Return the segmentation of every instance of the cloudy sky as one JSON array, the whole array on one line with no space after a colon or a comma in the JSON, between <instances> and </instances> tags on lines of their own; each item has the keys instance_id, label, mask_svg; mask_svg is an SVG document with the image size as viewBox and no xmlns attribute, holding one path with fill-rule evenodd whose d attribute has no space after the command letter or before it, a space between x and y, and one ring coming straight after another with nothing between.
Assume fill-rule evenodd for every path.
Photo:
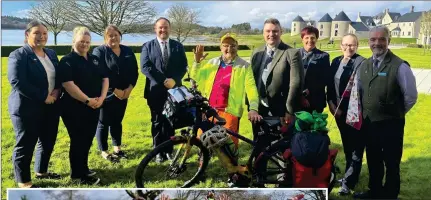
<instances>
[{"instance_id":1,"label":"cloudy sky","mask_svg":"<svg viewBox=\"0 0 431 200\"><path fill-rule=\"evenodd\" d=\"M251 23L252 28L262 28L262 24L265 19L270 17L274 17L279 19L284 27L290 27L293 19L298 15L302 16L305 19L309 19L318 21L325 13L329 13L333 19L340 11L344 11L352 21L356 20L359 11L362 16L373 16L381 12L386 8L391 12L398 12L402 15L410 11L411 6L415 7L415 11L431 10L431 2L423 1L350 1L301 1L303 2L295 1L216 1L153 1L152 4L156 9L159 16L165 16L170 6L174 4L183 4L193 9L199 10L201 14L200 25L209 26L214 26L229 27L233 24L247 22ZM31 5L38 2L30 1L2 1L2 15L24 16Z\"/></svg>"}]
</instances>

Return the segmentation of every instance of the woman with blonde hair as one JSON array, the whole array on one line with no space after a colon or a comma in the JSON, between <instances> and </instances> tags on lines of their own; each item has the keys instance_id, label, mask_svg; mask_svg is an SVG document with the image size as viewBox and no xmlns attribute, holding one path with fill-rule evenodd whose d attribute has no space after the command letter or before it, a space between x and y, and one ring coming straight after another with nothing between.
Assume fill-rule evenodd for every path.
<instances>
[{"instance_id":1,"label":"woman with blonde hair","mask_svg":"<svg viewBox=\"0 0 431 200\"><path fill-rule=\"evenodd\" d=\"M340 180L342 186L339 192L340 195L346 195L350 194L350 190L354 188L358 181L362 164L362 160L365 144L363 134L361 134L359 128L346 123L347 114L349 106L349 102L354 100L350 98L351 84L355 75L365 58L356 53L359 45L357 36L353 34L348 34L342 37L340 47L343 55L337 57L332 60L330 71L330 80L328 84L327 94L327 98L330 112L334 115L339 130L341 135L346 161L345 174L344 178Z\"/></svg>"},{"instance_id":2,"label":"woman with blonde hair","mask_svg":"<svg viewBox=\"0 0 431 200\"><path fill-rule=\"evenodd\" d=\"M120 30L115 25L109 25L104 32L104 38L105 44L95 48L93 51L93 55L99 59L99 65L107 69L107 75L109 78L109 85L108 94L102 107L101 108L96 134L99 149L103 158L113 162L118 162L118 158L127 158L125 151L121 150L122 134L122 122L126 109L128 99L138 79L138 66L136 58L131 48L120 44L122 35ZM113 154L108 154L108 132L111 132L112 143L114 150Z\"/></svg>"},{"instance_id":3,"label":"woman with blonde hair","mask_svg":"<svg viewBox=\"0 0 431 200\"><path fill-rule=\"evenodd\" d=\"M69 154L71 169L71 178L76 180L82 184L98 184L100 179L94 177L95 172L89 170L88 165L88 155L96 131L100 110L106 96L109 85L109 81L105 67L101 65L98 58L88 53L90 48L91 40L90 31L84 27L76 27L73 32L72 52L64 56L61 60L59 65L60 73L60 78L65 91L61 99L62 113L62 118L70 137L70 150Z\"/></svg>"},{"instance_id":4,"label":"woman with blonde hair","mask_svg":"<svg viewBox=\"0 0 431 200\"><path fill-rule=\"evenodd\" d=\"M48 39L48 31L45 25L38 21L31 21L27 26L25 33L25 45L10 54L8 60L8 79L12 87L8 103L8 108L15 133L16 144L14 148L12 160L13 164L15 178L20 188L38 187L31 182L31 173L30 168L33 152L36 145L35 165L36 179L60 179L59 175L48 171L48 165L55 143L58 131L59 117L60 114L57 101L59 94L60 86L57 75L58 71L58 59L56 54L52 49L44 48Z\"/></svg>"}]
</instances>

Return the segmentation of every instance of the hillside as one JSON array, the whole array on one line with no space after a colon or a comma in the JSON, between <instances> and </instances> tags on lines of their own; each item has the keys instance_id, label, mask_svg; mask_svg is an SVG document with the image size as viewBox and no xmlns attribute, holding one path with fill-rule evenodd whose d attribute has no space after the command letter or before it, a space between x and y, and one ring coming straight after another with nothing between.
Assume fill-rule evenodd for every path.
<instances>
[{"instance_id":1,"label":"hillside","mask_svg":"<svg viewBox=\"0 0 431 200\"><path fill-rule=\"evenodd\" d=\"M26 29L26 25L32 20L27 18L22 18L10 16L1 16L1 28L4 29Z\"/></svg>"}]
</instances>

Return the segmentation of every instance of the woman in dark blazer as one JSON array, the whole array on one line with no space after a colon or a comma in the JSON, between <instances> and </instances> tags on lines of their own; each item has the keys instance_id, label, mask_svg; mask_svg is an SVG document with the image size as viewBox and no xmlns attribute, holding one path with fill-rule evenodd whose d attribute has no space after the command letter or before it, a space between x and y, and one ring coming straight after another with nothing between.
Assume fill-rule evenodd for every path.
<instances>
[{"instance_id":1,"label":"woman in dark blazer","mask_svg":"<svg viewBox=\"0 0 431 200\"><path fill-rule=\"evenodd\" d=\"M122 136L122 121L125 113L128 100L130 94L136 84L138 77L138 66L136 58L132 50L128 47L120 44L122 35L119 29L115 25L110 25L105 29L104 36L105 44L98 47L93 50L93 54L99 59L99 65L103 66L108 70L109 84L108 94L104 104L101 109L99 119L96 135L99 150L101 151L102 157L112 162L118 162L118 158L127 158L125 153L121 150ZM110 130L114 151L113 155L108 153L108 133Z\"/></svg>"},{"instance_id":2,"label":"woman in dark blazer","mask_svg":"<svg viewBox=\"0 0 431 200\"><path fill-rule=\"evenodd\" d=\"M65 91L60 101L61 102L62 112L61 116L70 136L70 149L69 154L71 169L71 178L78 181L81 184L89 184L94 185L99 183L100 179L95 177L95 172L88 169L88 156L95 134L99 117L100 109L105 99L109 85L109 81L106 74L106 70L103 65L99 65L99 61L97 57L88 53L90 46L91 38L89 30L84 27L76 27L73 32L72 52L64 56L59 63L60 74L60 78Z\"/></svg>"},{"instance_id":3,"label":"woman in dark blazer","mask_svg":"<svg viewBox=\"0 0 431 200\"><path fill-rule=\"evenodd\" d=\"M57 100L59 97L59 89L60 85L57 76L58 59L56 53L52 50L45 47L48 37L48 32L46 26L38 21L31 21L27 26L25 33L25 45L11 53L8 60L8 79L12 87L11 93L9 97L8 107L15 133L16 143L13 152L12 160L14 169L15 179L19 187L38 187L31 182L30 166L35 146L36 146L35 164L36 178L46 178L57 179L61 177L57 174L48 172L48 165L53 148L56 140L59 121L59 110Z\"/></svg>"},{"instance_id":4,"label":"woman in dark blazer","mask_svg":"<svg viewBox=\"0 0 431 200\"><path fill-rule=\"evenodd\" d=\"M317 28L310 26L308 26L301 30L301 35L303 46L300 51L302 58L302 62L304 66L304 72L305 76L302 101L301 99L302 110L309 112L316 111L320 113L322 112L326 106L326 95L325 88L327 87L329 76L330 59L329 54L320 50L316 48L316 44L319 36L319 32Z\"/></svg>"},{"instance_id":5,"label":"woman in dark blazer","mask_svg":"<svg viewBox=\"0 0 431 200\"><path fill-rule=\"evenodd\" d=\"M346 119L349 100L348 96L342 96L348 84L349 80L365 59L365 58L357 54L356 53L358 46L358 38L353 34L347 34L342 38L340 47L344 55L334 58L331 64L331 73L330 84L328 85L327 96L329 108L331 112L334 116L338 126L341 135L346 161L345 175L341 182L342 186L339 192L340 195L346 195L350 194L350 190L354 188L358 181L361 169L363 153L365 145L363 138L364 138L360 131L347 124Z\"/></svg>"}]
</instances>

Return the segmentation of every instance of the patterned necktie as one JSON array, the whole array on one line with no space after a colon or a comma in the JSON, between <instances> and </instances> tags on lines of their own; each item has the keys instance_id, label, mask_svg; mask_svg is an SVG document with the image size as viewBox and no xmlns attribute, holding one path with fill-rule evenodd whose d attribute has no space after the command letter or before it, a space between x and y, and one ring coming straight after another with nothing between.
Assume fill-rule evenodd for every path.
<instances>
[{"instance_id":1,"label":"patterned necktie","mask_svg":"<svg viewBox=\"0 0 431 200\"><path fill-rule=\"evenodd\" d=\"M265 70L267 68L269 63L271 63L273 59L274 51L272 50L270 50L267 55L266 61L264 67Z\"/></svg>"},{"instance_id":2,"label":"patterned necktie","mask_svg":"<svg viewBox=\"0 0 431 200\"><path fill-rule=\"evenodd\" d=\"M378 59L374 59L373 64L373 74L376 74L378 70L379 59L378 61Z\"/></svg>"},{"instance_id":3,"label":"patterned necktie","mask_svg":"<svg viewBox=\"0 0 431 200\"><path fill-rule=\"evenodd\" d=\"M168 54L167 43L168 42L164 41L162 43L164 47L163 48L163 62L165 66L166 67L168 63L169 56Z\"/></svg>"}]
</instances>

